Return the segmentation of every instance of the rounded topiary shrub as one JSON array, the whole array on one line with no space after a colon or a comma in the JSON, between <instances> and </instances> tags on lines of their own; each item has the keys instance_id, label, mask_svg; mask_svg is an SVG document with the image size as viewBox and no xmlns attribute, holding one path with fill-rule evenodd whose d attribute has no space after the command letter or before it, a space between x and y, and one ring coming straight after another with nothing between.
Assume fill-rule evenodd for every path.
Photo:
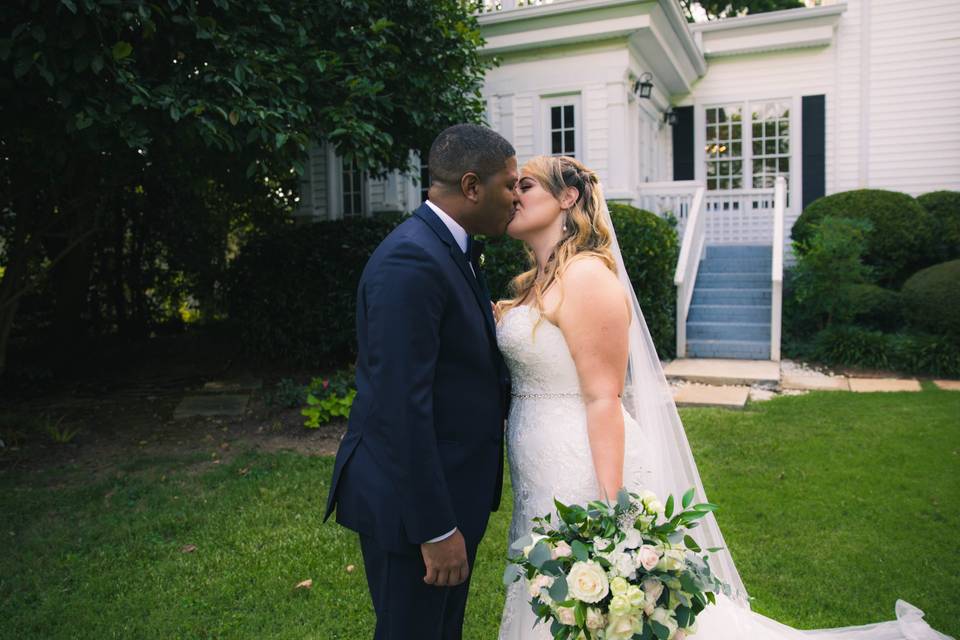
<instances>
[{"instance_id":1,"label":"rounded topiary shrub","mask_svg":"<svg viewBox=\"0 0 960 640\"><path fill-rule=\"evenodd\" d=\"M793 225L792 236L802 256L819 222L828 216L867 219L873 227L868 236L867 250L863 261L873 268L873 276L879 285L898 286L914 271L936 260L931 254L933 243L933 224L930 214L912 197L903 193L881 190L865 189L837 193L817 199L805 209Z\"/></svg>"},{"instance_id":2,"label":"rounded topiary shrub","mask_svg":"<svg viewBox=\"0 0 960 640\"><path fill-rule=\"evenodd\" d=\"M931 214L937 242L939 242L942 259L949 260L960 258L960 192L943 190L920 195L917 200Z\"/></svg>"},{"instance_id":3,"label":"rounded topiary shrub","mask_svg":"<svg viewBox=\"0 0 960 640\"><path fill-rule=\"evenodd\" d=\"M357 285L368 258L383 239L403 218L400 214L293 225L253 239L244 246L228 272L227 291L228 312L231 322L237 326L245 348L253 355L307 367L337 366L351 361L356 355L355 307Z\"/></svg>"},{"instance_id":4,"label":"rounded topiary shrub","mask_svg":"<svg viewBox=\"0 0 960 640\"><path fill-rule=\"evenodd\" d=\"M902 301L899 292L870 284L854 284L846 287L842 297L846 299L851 308L852 317L856 323L880 329L890 330L899 328L903 322Z\"/></svg>"},{"instance_id":5,"label":"rounded topiary shrub","mask_svg":"<svg viewBox=\"0 0 960 640\"><path fill-rule=\"evenodd\" d=\"M952 260L921 270L909 278L903 286L902 293L905 314L911 325L935 334L960 337L960 260Z\"/></svg>"}]
</instances>

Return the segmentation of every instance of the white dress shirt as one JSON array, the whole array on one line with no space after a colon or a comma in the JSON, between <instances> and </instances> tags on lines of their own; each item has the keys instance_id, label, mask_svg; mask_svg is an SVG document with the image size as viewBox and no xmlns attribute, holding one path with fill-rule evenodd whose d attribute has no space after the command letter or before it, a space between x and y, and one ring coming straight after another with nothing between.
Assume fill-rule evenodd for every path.
<instances>
[{"instance_id":1,"label":"white dress shirt","mask_svg":"<svg viewBox=\"0 0 960 640\"><path fill-rule=\"evenodd\" d=\"M466 231L451 217L436 205L429 200L424 201L431 208L448 228L462 251L466 251L468 235ZM456 527L444 535L425 541L428 543L432 543L441 541L453 535L456 531ZM474 270L471 263L471 271Z\"/></svg>"}]
</instances>

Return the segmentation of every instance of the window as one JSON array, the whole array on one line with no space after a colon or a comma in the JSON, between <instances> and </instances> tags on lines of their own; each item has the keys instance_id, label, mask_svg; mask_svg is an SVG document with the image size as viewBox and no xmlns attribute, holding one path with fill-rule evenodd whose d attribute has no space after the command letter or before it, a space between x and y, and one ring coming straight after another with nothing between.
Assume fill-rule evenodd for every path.
<instances>
[{"instance_id":1,"label":"window","mask_svg":"<svg viewBox=\"0 0 960 640\"><path fill-rule=\"evenodd\" d=\"M543 97L541 101L539 122L535 136L535 145L543 155L568 155L582 160L584 155L582 138L581 101L580 95L576 93L549 97Z\"/></svg>"},{"instance_id":2,"label":"window","mask_svg":"<svg viewBox=\"0 0 960 640\"><path fill-rule=\"evenodd\" d=\"M716 106L710 106L705 109L706 121L705 149L707 189L712 190L726 190L747 188L773 188L777 176L782 175L788 178L788 193L790 169L790 100L773 100ZM749 122L744 122L744 114L749 114Z\"/></svg>"},{"instance_id":3,"label":"window","mask_svg":"<svg viewBox=\"0 0 960 640\"><path fill-rule=\"evenodd\" d=\"M342 207L343 217L354 217L363 215L363 193L365 185L365 177L363 173L357 165L355 158L351 158L350 162L344 159L342 165Z\"/></svg>"},{"instance_id":4,"label":"window","mask_svg":"<svg viewBox=\"0 0 960 640\"><path fill-rule=\"evenodd\" d=\"M739 189L743 187L743 175L742 106L734 106L710 107L706 109L706 130L707 186L709 190L720 190Z\"/></svg>"},{"instance_id":5,"label":"window","mask_svg":"<svg viewBox=\"0 0 960 640\"><path fill-rule=\"evenodd\" d=\"M752 142L752 171L754 188L772 188L778 175L789 177L790 160L789 153L789 106L786 102L773 101L751 105Z\"/></svg>"},{"instance_id":6,"label":"window","mask_svg":"<svg viewBox=\"0 0 960 640\"><path fill-rule=\"evenodd\" d=\"M550 106L550 155L567 155L576 158L575 113L575 106L571 104Z\"/></svg>"}]
</instances>

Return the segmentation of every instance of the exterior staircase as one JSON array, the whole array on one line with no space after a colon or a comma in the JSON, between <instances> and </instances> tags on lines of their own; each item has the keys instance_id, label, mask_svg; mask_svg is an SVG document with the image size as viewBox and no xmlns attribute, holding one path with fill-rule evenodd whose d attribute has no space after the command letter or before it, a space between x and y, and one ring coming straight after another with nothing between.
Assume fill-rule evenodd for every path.
<instances>
[{"instance_id":1,"label":"exterior staircase","mask_svg":"<svg viewBox=\"0 0 960 640\"><path fill-rule=\"evenodd\" d=\"M686 324L687 358L721 358L767 360L771 359L771 292L772 246L715 245L706 247L704 257L700 262Z\"/></svg>"}]
</instances>

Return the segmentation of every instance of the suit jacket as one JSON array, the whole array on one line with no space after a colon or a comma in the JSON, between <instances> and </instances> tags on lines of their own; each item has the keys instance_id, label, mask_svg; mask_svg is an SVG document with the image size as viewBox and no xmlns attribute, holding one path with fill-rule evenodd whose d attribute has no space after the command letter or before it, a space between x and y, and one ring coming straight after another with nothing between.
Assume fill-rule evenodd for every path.
<instances>
[{"instance_id":1,"label":"suit jacket","mask_svg":"<svg viewBox=\"0 0 960 640\"><path fill-rule=\"evenodd\" d=\"M425 203L385 238L366 264L357 291L357 390L346 433L337 453L324 521L336 507L338 523L374 538L386 549L402 553L419 553L419 544L459 527L468 544L479 544L491 510L498 509L502 488L503 462L503 427L510 401L509 373L496 344L495 324L489 300L448 228Z\"/></svg>"}]
</instances>

